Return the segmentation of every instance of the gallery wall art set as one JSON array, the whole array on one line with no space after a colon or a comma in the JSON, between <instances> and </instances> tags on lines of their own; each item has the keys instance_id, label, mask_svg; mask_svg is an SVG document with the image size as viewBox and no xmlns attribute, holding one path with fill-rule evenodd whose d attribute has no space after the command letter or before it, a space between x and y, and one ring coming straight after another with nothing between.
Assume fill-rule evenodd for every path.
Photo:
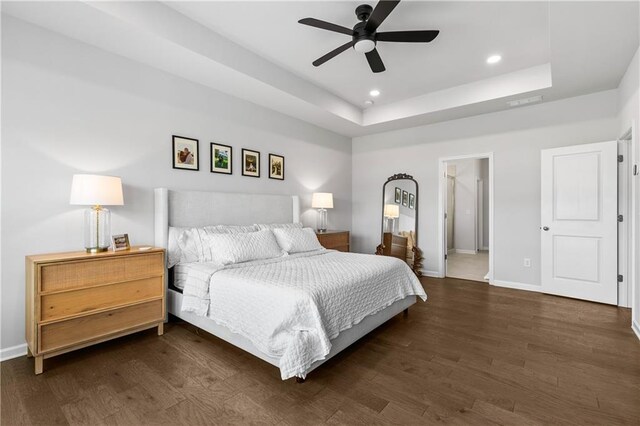
<instances>
[{"instance_id":1,"label":"gallery wall art set","mask_svg":"<svg viewBox=\"0 0 640 426\"><path fill-rule=\"evenodd\" d=\"M196 139L173 135L172 138L172 147L173 169L199 171L199 141ZM232 175L233 171L233 147L218 143L212 142L210 145L210 172L216 173ZM243 176L255 177L259 178L261 174L261 155L259 151L242 148L241 153L241 168ZM285 158L281 155L270 153L268 155L268 175L270 179L284 180L285 166Z\"/></svg>"}]
</instances>

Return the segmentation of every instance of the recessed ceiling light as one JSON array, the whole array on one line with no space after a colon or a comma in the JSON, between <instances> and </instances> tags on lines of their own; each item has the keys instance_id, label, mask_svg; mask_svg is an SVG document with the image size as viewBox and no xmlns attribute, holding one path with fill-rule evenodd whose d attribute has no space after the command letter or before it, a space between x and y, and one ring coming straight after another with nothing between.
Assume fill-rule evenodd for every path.
<instances>
[{"instance_id":1,"label":"recessed ceiling light","mask_svg":"<svg viewBox=\"0 0 640 426\"><path fill-rule=\"evenodd\" d=\"M370 106L374 104L374 101L372 100L366 100L365 102L364 100L364 105L369 106Z\"/></svg>"},{"instance_id":2,"label":"recessed ceiling light","mask_svg":"<svg viewBox=\"0 0 640 426\"><path fill-rule=\"evenodd\" d=\"M380 95L380 91L375 89L369 92L370 96L375 97L379 96Z\"/></svg>"},{"instance_id":3,"label":"recessed ceiling light","mask_svg":"<svg viewBox=\"0 0 640 426\"><path fill-rule=\"evenodd\" d=\"M500 55L491 55L493 56L489 56L486 61L489 64L494 64L500 62L502 58Z\"/></svg>"}]
</instances>

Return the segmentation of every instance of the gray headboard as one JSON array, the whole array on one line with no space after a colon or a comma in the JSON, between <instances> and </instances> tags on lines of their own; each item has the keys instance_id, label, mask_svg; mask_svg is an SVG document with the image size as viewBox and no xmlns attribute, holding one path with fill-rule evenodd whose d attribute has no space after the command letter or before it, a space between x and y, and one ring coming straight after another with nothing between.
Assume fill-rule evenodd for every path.
<instances>
[{"instance_id":1,"label":"gray headboard","mask_svg":"<svg viewBox=\"0 0 640 426\"><path fill-rule=\"evenodd\" d=\"M299 222L299 196L282 195L248 194L196 191L180 191L163 188L155 188L155 194L154 233L156 246L167 248L168 226L191 227L199 227L218 224L227 225L250 225L256 223L282 223Z\"/></svg>"}]
</instances>

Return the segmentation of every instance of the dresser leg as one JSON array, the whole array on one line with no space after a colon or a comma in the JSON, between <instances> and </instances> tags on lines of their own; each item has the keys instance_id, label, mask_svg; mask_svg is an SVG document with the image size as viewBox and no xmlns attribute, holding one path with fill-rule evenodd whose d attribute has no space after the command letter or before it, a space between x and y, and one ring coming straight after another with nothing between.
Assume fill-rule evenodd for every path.
<instances>
[{"instance_id":1,"label":"dresser leg","mask_svg":"<svg viewBox=\"0 0 640 426\"><path fill-rule=\"evenodd\" d=\"M36 356L35 359L35 374L38 375L43 373L43 356Z\"/></svg>"},{"instance_id":2,"label":"dresser leg","mask_svg":"<svg viewBox=\"0 0 640 426\"><path fill-rule=\"evenodd\" d=\"M158 324L158 328L157 330L158 336L162 336L163 334L164 328L164 324L165 323L161 322Z\"/></svg>"},{"instance_id":3,"label":"dresser leg","mask_svg":"<svg viewBox=\"0 0 640 426\"><path fill-rule=\"evenodd\" d=\"M406 318L407 318L409 314L409 310L408 308L404 310L403 313L403 317Z\"/></svg>"},{"instance_id":4,"label":"dresser leg","mask_svg":"<svg viewBox=\"0 0 640 426\"><path fill-rule=\"evenodd\" d=\"M28 358L32 358L33 356L33 355L29 347L27 347L27 356Z\"/></svg>"}]
</instances>

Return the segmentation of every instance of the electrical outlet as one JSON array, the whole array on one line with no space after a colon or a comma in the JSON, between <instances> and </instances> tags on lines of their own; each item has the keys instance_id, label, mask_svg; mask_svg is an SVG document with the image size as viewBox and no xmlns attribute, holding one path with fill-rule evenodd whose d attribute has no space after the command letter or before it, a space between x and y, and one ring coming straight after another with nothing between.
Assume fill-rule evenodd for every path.
<instances>
[{"instance_id":1,"label":"electrical outlet","mask_svg":"<svg viewBox=\"0 0 640 426\"><path fill-rule=\"evenodd\" d=\"M524 262L523 263L524 267L531 267L531 259L529 258L524 258Z\"/></svg>"}]
</instances>

